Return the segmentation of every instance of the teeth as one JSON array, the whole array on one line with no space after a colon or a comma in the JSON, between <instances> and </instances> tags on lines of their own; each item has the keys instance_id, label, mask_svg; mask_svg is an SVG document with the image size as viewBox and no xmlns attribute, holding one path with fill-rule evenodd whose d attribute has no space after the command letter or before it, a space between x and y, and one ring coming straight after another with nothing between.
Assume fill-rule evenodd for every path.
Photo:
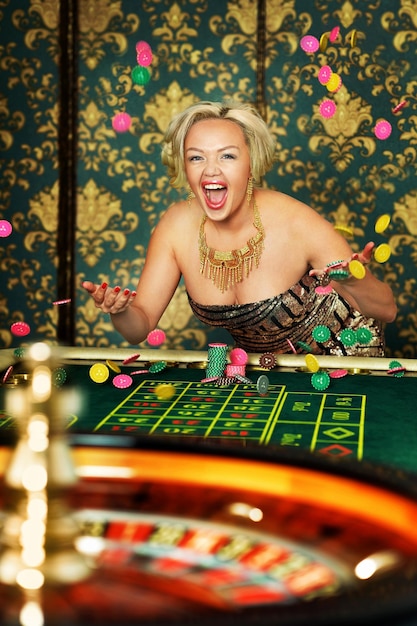
<instances>
[{"instance_id":1,"label":"teeth","mask_svg":"<svg viewBox=\"0 0 417 626\"><path fill-rule=\"evenodd\" d=\"M221 189L225 188L222 185L218 184L209 184L205 185L205 187L206 190L212 190Z\"/></svg>"}]
</instances>

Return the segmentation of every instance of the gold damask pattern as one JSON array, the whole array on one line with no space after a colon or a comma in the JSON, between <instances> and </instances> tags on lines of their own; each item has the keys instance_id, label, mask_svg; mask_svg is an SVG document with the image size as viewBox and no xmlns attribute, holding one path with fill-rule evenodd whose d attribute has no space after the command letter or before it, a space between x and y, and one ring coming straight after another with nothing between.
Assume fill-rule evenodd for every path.
<instances>
[{"instance_id":1,"label":"gold damask pattern","mask_svg":"<svg viewBox=\"0 0 417 626\"><path fill-rule=\"evenodd\" d=\"M338 227L358 250L370 239L391 244L392 257L385 263L373 269L393 286L399 307L398 320L387 329L388 348L391 355L417 357L417 189L416 185L417 139L415 47L417 36L417 14L414 0L319 0L265 0L265 109L268 122L277 139L279 159L265 182L311 204ZM257 101L257 0L231 0L222 4L200 0L79 0L79 64L76 265L76 344L92 346L125 345L108 320L78 287L84 278L134 287L142 269L148 239L161 214L179 194L171 189L160 161L160 141L172 116L198 99ZM14 235L0 243L0 270L5 278L0 289L0 345L13 345L9 325L20 318L30 322L35 336L55 340L56 310L51 306L56 290L56 231L58 225L57 140L57 52L58 0L3 0L0 18L3 36L0 46L0 149L4 158L0 170L0 219L10 219ZM204 349L209 340L225 338L204 328L192 316L182 284L160 323L167 335L166 347ZM130 72L136 63L135 43L146 39L154 49L150 83L142 87L133 83ZM321 52L306 55L298 44L304 34L318 36L340 25L339 39ZM342 76L343 86L337 93L329 95L317 79L319 68L326 63ZM115 133L110 120L120 110L130 113L133 123L128 133ZM391 121L392 136L383 142L374 137L373 128L380 117ZM376 236L373 223L383 212L392 215L389 230ZM335 116L323 119L318 108L325 97L333 99L337 107ZM408 104L395 116L391 110L404 99Z\"/></svg>"}]
</instances>

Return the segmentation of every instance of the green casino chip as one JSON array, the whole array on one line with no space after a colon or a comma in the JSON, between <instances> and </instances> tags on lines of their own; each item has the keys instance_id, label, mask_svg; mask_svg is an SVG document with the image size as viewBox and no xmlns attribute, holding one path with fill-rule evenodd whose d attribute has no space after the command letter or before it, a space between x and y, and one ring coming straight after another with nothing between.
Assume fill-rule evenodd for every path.
<instances>
[{"instance_id":1,"label":"green casino chip","mask_svg":"<svg viewBox=\"0 0 417 626\"><path fill-rule=\"evenodd\" d=\"M53 385L57 387L61 387L65 382L67 378L67 375L66 370L60 367L55 369L52 373L52 381Z\"/></svg>"},{"instance_id":2,"label":"green casino chip","mask_svg":"<svg viewBox=\"0 0 417 626\"><path fill-rule=\"evenodd\" d=\"M311 349L310 345L305 342L301 341L297 341L297 346L301 348L306 352L311 353L312 351L312 347Z\"/></svg>"},{"instance_id":3,"label":"green casino chip","mask_svg":"<svg viewBox=\"0 0 417 626\"><path fill-rule=\"evenodd\" d=\"M316 390L321 391L327 389L330 383L330 377L328 373L326 372L318 372L313 374L312 373L311 380L312 385Z\"/></svg>"},{"instance_id":4,"label":"green casino chip","mask_svg":"<svg viewBox=\"0 0 417 626\"><path fill-rule=\"evenodd\" d=\"M349 272L348 270L340 269L336 269L328 271L328 275L331 280L340 281L347 279L349 276Z\"/></svg>"},{"instance_id":5,"label":"green casino chip","mask_svg":"<svg viewBox=\"0 0 417 626\"><path fill-rule=\"evenodd\" d=\"M330 329L327 326L323 325L318 325L313 329L312 334L313 337L316 342L323 343L329 340L331 335Z\"/></svg>"},{"instance_id":6,"label":"green casino chip","mask_svg":"<svg viewBox=\"0 0 417 626\"><path fill-rule=\"evenodd\" d=\"M340 334L340 340L344 346L349 347L354 346L357 342L357 338L356 333L354 330L350 329L344 329Z\"/></svg>"},{"instance_id":7,"label":"green casino chip","mask_svg":"<svg viewBox=\"0 0 417 626\"><path fill-rule=\"evenodd\" d=\"M356 335L358 343L365 345L369 344L372 340L373 339L373 335L372 331L368 328L360 328L356 330Z\"/></svg>"},{"instance_id":8,"label":"green casino chip","mask_svg":"<svg viewBox=\"0 0 417 626\"><path fill-rule=\"evenodd\" d=\"M149 372L152 373L158 373L164 370L167 366L167 365L166 361L157 361L159 362L152 363L149 367Z\"/></svg>"},{"instance_id":9,"label":"green casino chip","mask_svg":"<svg viewBox=\"0 0 417 626\"><path fill-rule=\"evenodd\" d=\"M20 347L14 350L14 356L18 358L21 358L25 356L25 349Z\"/></svg>"}]
</instances>

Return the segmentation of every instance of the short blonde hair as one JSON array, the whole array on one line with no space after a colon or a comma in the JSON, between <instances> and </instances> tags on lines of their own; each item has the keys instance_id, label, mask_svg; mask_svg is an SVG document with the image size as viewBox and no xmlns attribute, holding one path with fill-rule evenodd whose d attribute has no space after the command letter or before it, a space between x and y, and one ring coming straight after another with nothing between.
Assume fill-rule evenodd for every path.
<instances>
[{"instance_id":1,"label":"short blonde hair","mask_svg":"<svg viewBox=\"0 0 417 626\"><path fill-rule=\"evenodd\" d=\"M237 102L215 102L203 101L192 105L173 118L169 125L164 138L162 150L162 163L167 166L171 185L175 188L185 188L187 185L184 150L185 140L190 128L199 121L211 119L224 119L236 123L242 130L249 151L251 167L251 174L257 183L272 166L275 157L276 143L266 124L256 109L248 104Z\"/></svg>"}]
</instances>

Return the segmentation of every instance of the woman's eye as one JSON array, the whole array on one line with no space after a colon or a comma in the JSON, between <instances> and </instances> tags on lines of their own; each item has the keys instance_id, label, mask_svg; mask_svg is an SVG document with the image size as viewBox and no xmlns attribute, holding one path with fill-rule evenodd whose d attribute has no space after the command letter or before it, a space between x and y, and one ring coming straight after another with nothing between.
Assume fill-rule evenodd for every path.
<instances>
[{"instance_id":1,"label":"woman's eye","mask_svg":"<svg viewBox=\"0 0 417 626\"><path fill-rule=\"evenodd\" d=\"M232 160L236 158L237 157L233 154L229 153L225 153L223 156L223 158L228 159L232 159Z\"/></svg>"},{"instance_id":2,"label":"woman's eye","mask_svg":"<svg viewBox=\"0 0 417 626\"><path fill-rule=\"evenodd\" d=\"M198 155L193 155L191 156L187 159L191 162L200 160L202 157Z\"/></svg>"}]
</instances>

